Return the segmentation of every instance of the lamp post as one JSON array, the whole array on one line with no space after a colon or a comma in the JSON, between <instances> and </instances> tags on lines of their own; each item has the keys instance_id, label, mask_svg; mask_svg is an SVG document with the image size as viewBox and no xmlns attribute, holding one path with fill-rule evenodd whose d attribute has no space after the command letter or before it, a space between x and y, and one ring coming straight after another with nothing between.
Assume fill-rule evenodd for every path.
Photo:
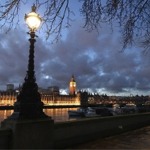
<instances>
[{"instance_id":1,"label":"lamp post","mask_svg":"<svg viewBox=\"0 0 150 150\"><path fill-rule=\"evenodd\" d=\"M39 92L38 91L38 86L36 82L34 67L34 43L36 42L35 37L36 37L35 32L39 27L41 23L42 19L40 17L36 12L36 8L34 4L32 7L32 11L28 14L25 15L25 20L30 30L29 34L30 36L29 43L30 41L29 57L28 64L28 68L26 76L23 84L22 89L17 97L17 100L14 105L14 112L10 117L10 118L21 119L32 119L45 118L47 117L43 111L43 102L41 101L41 97Z\"/></svg>"},{"instance_id":2,"label":"lamp post","mask_svg":"<svg viewBox=\"0 0 150 150\"><path fill-rule=\"evenodd\" d=\"M54 121L43 112L43 104L41 101L41 97L39 92L38 91L38 86L36 82L35 74L34 69L34 50L35 36L36 38L35 32L38 28L40 24L41 20L41 19L37 13L36 15L36 8L34 4L32 7L32 12L26 15L25 14L25 19L28 26L30 30L29 34L30 36L29 43L30 41L29 55L28 68L26 76L21 90L14 105L14 111L12 115L1 122L1 128L8 128L12 130L11 135L9 139L10 142L7 143L7 148L4 143L2 147L2 148L19 149L52 149L53 147L54 135Z\"/></svg>"}]
</instances>

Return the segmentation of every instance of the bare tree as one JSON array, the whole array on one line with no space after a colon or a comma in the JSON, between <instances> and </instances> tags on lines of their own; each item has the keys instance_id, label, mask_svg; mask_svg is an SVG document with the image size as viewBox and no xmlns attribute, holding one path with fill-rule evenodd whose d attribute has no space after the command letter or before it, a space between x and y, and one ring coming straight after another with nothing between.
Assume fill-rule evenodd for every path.
<instances>
[{"instance_id":1,"label":"bare tree","mask_svg":"<svg viewBox=\"0 0 150 150\"><path fill-rule=\"evenodd\" d=\"M84 27L89 29L90 30L96 29L101 24L99 23L105 22L109 23L113 26L113 23L118 23L121 28L121 30L123 41L123 48L125 48L129 45L131 45L138 42L141 42L144 47L145 51L146 50L150 49L150 0L108 0L104 3L101 3L104 1L100 0L82 0L83 2L82 8L81 12L85 18L85 23Z\"/></svg>"},{"instance_id":2,"label":"bare tree","mask_svg":"<svg viewBox=\"0 0 150 150\"><path fill-rule=\"evenodd\" d=\"M95 30L99 30L101 23L108 23L112 26L117 24L119 25L123 41L123 49L130 45L139 43L143 46L146 51L150 50L150 0L92 0L78 0L82 7L80 11L85 21L83 27L90 31ZM44 28L46 32L46 38L49 38L51 34L55 34L56 40L61 36L61 32L64 27L69 27L71 24L71 19L74 14L73 10L71 10L70 4L73 0L33 0L33 3L35 3L38 9L43 9L43 15L42 17L44 21L43 26L43 30ZM10 1L8 0L4 2L0 2L0 17L1 27L4 27L4 25L9 24L9 29L18 24L19 22L19 17L21 4L25 4L30 1L24 0L12 0Z\"/></svg>"}]
</instances>

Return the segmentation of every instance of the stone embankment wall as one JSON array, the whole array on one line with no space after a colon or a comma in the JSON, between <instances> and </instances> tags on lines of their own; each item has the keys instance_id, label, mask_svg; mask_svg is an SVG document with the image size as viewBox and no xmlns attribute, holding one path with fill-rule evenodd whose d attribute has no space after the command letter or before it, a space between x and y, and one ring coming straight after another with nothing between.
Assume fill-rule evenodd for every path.
<instances>
[{"instance_id":1,"label":"stone embankment wall","mask_svg":"<svg viewBox=\"0 0 150 150\"><path fill-rule=\"evenodd\" d=\"M9 129L0 129L0 149L8 149L10 144L11 140L12 131Z\"/></svg>"},{"instance_id":2,"label":"stone embankment wall","mask_svg":"<svg viewBox=\"0 0 150 150\"><path fill-rule=\"evenodd\" d=\"M101 118L99 117L73 121L54 123L53 132L55 134L51 134L51 139L47 138L44 139L47 140L43 143L47 143L52 142L51 140L52 138L53 140L53 144L51 145L54 147L49 147L49 149L51 148L55 149L56 148L66 148L73 147L73 145L75 145L92 140L96 139L97 138L101 138L125 132L131 130L150 125L150 113L142 113L140 114L136 114L120 116L110 117L105 117ZM2 129L1 127L0 132L0 149L12 148L10 146L11 141L13 141L12 136L13 138L12 133L10 129ZM43 145L43 148L46 147L48 148L47 145ZM38 121L38 126L40 126L40 121ZM30 135L29 138L29 143L31 143L30 139ZM37 144L38 142L41 139L37 139ZM32 148L34 148L34 145L32 145ZM34 134L32 130L31 132L33 134ZM46 128L45 126L45 130L47 130ZM48 133L48 132L49 131L45 132ZM28 143L27 140L26 143Z\"/></svg>"},{"instance_id":3,"label":"stone embankment wall","mask_svg":"<svg viewBox=\"0 0 150 150\"><path fill-rule=\"evenodd\" d=\"M143 114L137 114L122 116L109 117L99 118L94 118L82 120L59 123L56 123L54 127L55 136L54 139L55 142L54 145L55 148L62 148L71 147L74 145L78 144L92 140L97 139L95 138L100 138L117 134L125 132L131 130L139 128L145 126L150 125L150 113L147 113Z\"/></svg>"}]
</instances>

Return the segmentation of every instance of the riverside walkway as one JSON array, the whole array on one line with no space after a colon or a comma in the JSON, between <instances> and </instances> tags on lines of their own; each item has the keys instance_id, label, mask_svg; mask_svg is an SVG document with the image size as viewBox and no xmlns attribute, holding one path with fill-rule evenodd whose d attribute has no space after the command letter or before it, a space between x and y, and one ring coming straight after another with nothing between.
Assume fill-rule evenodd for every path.
<instances>
[{"instance_id":1,"label":"riverside walkway","mask_svg":"<svg viewBox=\"0 0 150 150\"><path fill-rule=\"evenodd\" d=\"M149 126L139 129L135 130L118 135L110 137L104 138L105 139L100 139L83 144L77 146L72 148L73 149L107 149L112 150L110 149L121 150L127 149L134 150L134 149L141 150L150 150L150 126Z\"/></svg>"}]
</instances>

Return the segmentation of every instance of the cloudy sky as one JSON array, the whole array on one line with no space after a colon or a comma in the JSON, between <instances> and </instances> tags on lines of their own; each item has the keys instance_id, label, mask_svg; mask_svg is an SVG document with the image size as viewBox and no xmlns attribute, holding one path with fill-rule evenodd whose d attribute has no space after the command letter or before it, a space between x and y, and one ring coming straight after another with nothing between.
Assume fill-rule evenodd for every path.
<instances>
[{"instance_id":1,"label":"cloudy sky","mask_svg":"<svg viewBox=\"0 0 150 150\"><path fill-rule=\"evenodd\" d=\"M117 95L128 95L132 94L134 95L138 94L149 95L150 83L150 74L149 63L150 65L149 53L147 54L142 53L142 50L138 47L134 47L126 49L123 53L121 50L121 45L120 34L116 29L112 32L109 26L103 25L100 30L99 34L95 31L91 32L87 32L81 27L83 24L82 19L79 18L74 21L69 29L64 31L64 36L57 43L51 44L51 42L45 40L43 36L42 37L42 32L37 32L38 36L35 47L35 69L37 82L40 87L46 88L50 86L58 86L68 92L68 87L71 76L74 74L77 85L78 90L81 90L85 89L94 92L99 92L100 94ZM26 74L28 59L29 42L28 41L27 29L18 26L17 28L12 30L6 34L3 29L0 33L0 90L6 89L6 83L14 83L16 87L24 82L24 78Z\"/></svg>"}]
</instances>

